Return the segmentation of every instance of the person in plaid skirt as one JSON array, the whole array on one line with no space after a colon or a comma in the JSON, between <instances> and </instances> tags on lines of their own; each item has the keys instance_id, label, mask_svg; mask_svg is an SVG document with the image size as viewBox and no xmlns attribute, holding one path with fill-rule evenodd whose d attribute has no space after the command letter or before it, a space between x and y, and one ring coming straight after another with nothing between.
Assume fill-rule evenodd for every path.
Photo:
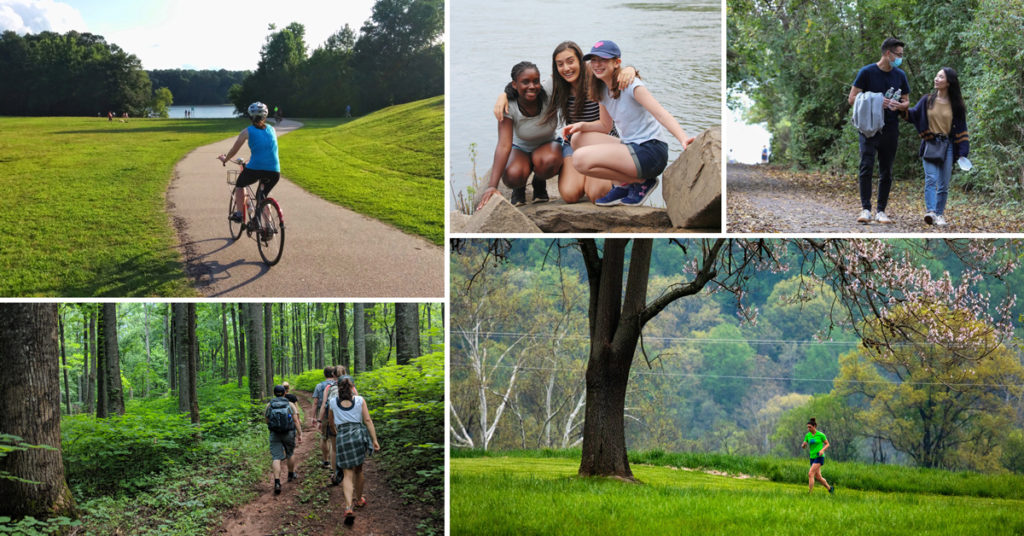
<instances>
[{"instance_id":1,"label":"person in plaid skirt","mask_svg":"<svg viewBox=\"0 0 1024 536\"><path fill-rule=\"evenodd\" d=\"M343 472L343 491L345 498L345 525L354 524L354 507L363 507L368 503L362 494L364 485L362 467L367 454L380 449L371 417L364 399L354 393L354 386L350 378L344 378L339 381L337 388L337 395L328 399L327 410L327 420L336 439L336 467ZM359 496L358 500L353 504L353 496Z\"/></svg>"}]
</instances>

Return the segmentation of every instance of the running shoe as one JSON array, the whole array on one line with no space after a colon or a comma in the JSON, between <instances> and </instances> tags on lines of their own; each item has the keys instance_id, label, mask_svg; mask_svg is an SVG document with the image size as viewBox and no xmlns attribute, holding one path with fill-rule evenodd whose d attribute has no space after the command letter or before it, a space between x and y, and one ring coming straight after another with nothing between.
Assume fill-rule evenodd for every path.
<instances>
[{"instance_id":1,"label":"running shoe","mask_svg":"<svg viewBox=\"0 0 1024 536\"><path fill-rule=\"evenodd\" d=\"M297 479L297 474L293 472L288 472L287 482L291 482Z\"/></svg>"},{"instance_id":2,"label":"running shoe","mask_svg":"<svg viewBox=\"0 0 1024 536\"><path fill-rule=\"evenodd\" d=\"M834 485L831 485L828 490L829 493L832 494L834 493Z\"/></svg>"},{"instance_id":3,"label":"running shoe","mask_svg":"<svg viewBox=\"0 0 1024 536\"><path fill-rule=\"evenodd\" d=\"M935 225L940 226L945 226L949 223L945 220L943 215L937 215L935 221Z\"/></svg>"},{"instance_id":4,"label":"running shoe","mask_svg":"<svg viewBox=\"0 0 1024 536\"><path fill-rule=\"evenodd\" d=\"M281 484L279 480L275 480L274 487L274 494L276 495L280 494L281 490Z\"/></svg>"},{"instance_id":5,"label":"running shoe","mask_svg":"<svg viewBox=\"0 0 1024 536\"><path fill-rule=\"evenodd\" d=\"M866 224L871 221L871 213L869 209L863 209L860 213L856 221L860 223Z\"/></svg>"},{"instance_id":6,"label":"running shoe","mask_svg":"<svg viewBox=\"0 0 1024 536\"><path fill-rule=\"evenodd\" d=\"M934 212L929 212L924 215L924 220L926 224L931 225L935 223L936 215Z\"/></svg>"},{"instance_id":7,"label":"running shoe","mask_svg":"<svg viewBox=\"0 0 1024 536\"><path fill-rule=\"evenodd\" d=\"M533 203L547 203L550 199L546 189L546 180L533 179Z\"/></svg>"},{"instance_id":8,"label":"running shoe","mask_svg":"<svg viewBox=\"0 0 1024 536\"><path fill-rule=\"evenodd\" d=\"M229 220L233 221L234 222L242 222L243 220L241 211L235 211L229 216Z\"/></svg>"},{"instance_id":9,"label":"running shoe","mask_svg":"<svg viewBox=\"0 0 1024 536\"><path fill-rule=\"evenodd\" d=\"M526 187L520 187L512 190L511 200L510 201L512 205L517 207L526 205Z\"/></svg>"},{"instance_id":10,"label":"running shoe","mask_svg":"<svg viewBox=\"0 0 1024 536\"><path fill-rule=\"evenodd\" d=\"M631 193L631 189L630 185L620 185L614 187L604 196L599 199L594 203L598 206L612 206L622 204L623 200Z\"/></svg>"},{"instance_id":11,"label":"running shoe","mask_svg":"<svg viewBox=\"0 0 1024 536\"><path fill-rule=\"evenodd\" d=\"M894 222L888 217L884 211L878 211L876 214L875 219L878 223L890 224Z\"/></svg>"},{"instance_id":12,"label":"running shoe","mask_svg":"<svg viewBox=\"0 0 1024 536\"><path fill-rule=\"evenodd\" d=\"M632 183L630 190L630 194L622 200L622 205L639 206L646 200L657 186L660 181L656 178L648 179L641 183Z\"/></svg>"},{"instance_id":13,"label":"running shoe","mask_svg":"<svg viewBox=\"0 0 1024 536\"><path fill-rule=\"evenodd\" d=\"M344 515L344 524L350 526L354 524L355 516L354 512L350 509L346 509Z\"/></svg>"}]
</instances>

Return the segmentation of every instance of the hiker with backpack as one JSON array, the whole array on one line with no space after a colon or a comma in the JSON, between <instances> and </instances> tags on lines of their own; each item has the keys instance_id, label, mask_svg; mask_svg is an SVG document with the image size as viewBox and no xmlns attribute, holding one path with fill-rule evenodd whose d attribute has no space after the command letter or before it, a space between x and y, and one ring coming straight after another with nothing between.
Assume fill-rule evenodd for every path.
<instances>
[{"instance_id":1,"label":"hiker with backpack","mask_svg":"<svg viewBox=\"0 0 1024 536\"><path fill-rule=\"evenodd\" d=\"M328 435L326 419L320 419L323 413L322 409L327 398L324 391L329 387L336 385L336 372L335 367L326 367L323 372L326 379L316 385L313 394L314 407L313 420L314 426L320 431L320 442L322 458L322 467L327 468L331 467L334 456L333 437Z\"/></svg>"},{"instance_id":2,"label":"hiker with backpack","mask_svg":"<svg viewBox=\"0 0 1024 536\"><path fill-rule=\"evenodd\" d=\"M353 507L364 507L368 503L362 494L364 483L362 467L368 452L380 449L374 426L364 399L356 394L352 379L344 378L339 381L336 396L331 396L328 400L327 416L330 430L336 439L336 467L343 477L343 491L345 498L344 524L352 525L355 519ZM359 497L354 503L353 497Z\"/></svg>"},{"instance_id":3,"label":"hiker with backpack","mask_svg":"<svg viewBox=\"0 0 1024 536\"><path fill-rule=\"evenodd\" d=\"M269 440L274 480L274 495L280 494L281 490L280 476L281 472L281 460L287 460L288 474L287 482L291 482L296 479L295 466L296 462L292 455L297 443L301 443L302 435L297 406L284 397L286 391L284 385L274 385L274 392L275 398L271 399L264 411L269 431Z\"/></svg>"}]
</instances>

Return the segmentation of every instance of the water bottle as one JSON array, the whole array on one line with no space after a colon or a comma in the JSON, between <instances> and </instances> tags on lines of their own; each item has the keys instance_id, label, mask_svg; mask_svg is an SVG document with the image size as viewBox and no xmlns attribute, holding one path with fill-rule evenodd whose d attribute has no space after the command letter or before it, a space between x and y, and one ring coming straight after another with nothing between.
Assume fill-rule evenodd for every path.
<instances>
[{"instance_id":1,"label":"water bottle","mask_svg":"<svg viewBox=\"0 0 1024 536\"><path fill-rule=\"evenodd\" d=\"M891 87L885 92L884 97L887 99L892 99L893 97L894 89L895 88Z\"/></svg>"},{"instance_id":2,"label":"water bottle","mask_svg":"<svg viewBox=\"0 0 1024 536\"><path fill-rule=\"evenodd\" d=\"M896 89L896 90L892 97L890 97L894 100L899 101L901 96L901 89Z\"/></svg>"}]
</instances>

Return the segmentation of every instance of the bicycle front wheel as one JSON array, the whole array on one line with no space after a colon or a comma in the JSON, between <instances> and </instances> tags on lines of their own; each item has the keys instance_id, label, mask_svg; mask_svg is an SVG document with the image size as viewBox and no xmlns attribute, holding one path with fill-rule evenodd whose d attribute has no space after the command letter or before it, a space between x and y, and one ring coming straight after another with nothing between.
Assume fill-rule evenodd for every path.
<instances>
[{"instance_id":1,"label":"bicycle front wheel","mask_svg":"<svg viewBox=\"0 0 1024 536\"><path fill-rule=\"evenodd\" d=\"M236 212L235 203L235 194L233 190L229 197L229 205L228 216L229 232L232 240L237 240L241 235L244 228L243 222L239 220L237 221L232 219L232 215Z\"/></svg>"},{"instance_id":2,"label":"bicycle front wheel","mask_svg":"<svg viewBox=\"0 0 1024 536\"><path fill-rule=\"evenodd\" d=\"M261 202L257 211L259 215L259 224L256 237L260 254L267 266L273 266L279 261L283 252L285 233L285 226L282 212L276 201L270 197Z\"/></svg>"}]
</instances>

